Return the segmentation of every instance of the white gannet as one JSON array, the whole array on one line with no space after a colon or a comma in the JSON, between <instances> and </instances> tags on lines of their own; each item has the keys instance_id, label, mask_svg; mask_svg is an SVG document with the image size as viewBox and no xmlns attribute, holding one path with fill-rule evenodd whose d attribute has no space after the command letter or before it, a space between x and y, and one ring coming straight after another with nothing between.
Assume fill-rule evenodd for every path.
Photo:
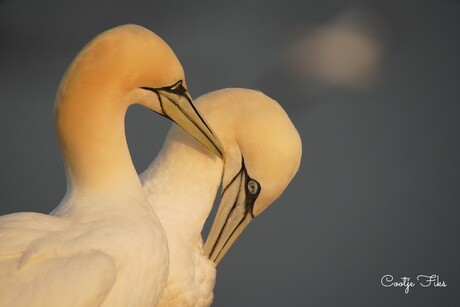
<instances>
[{"instance_id":1,"label":"white gannet","mask_svg":"<svg viewBox=\"0 0 460 307\"><path fill-rule=\"evenodd\" d=\"M175 125L171 129L160 153L141 177L143 185L147 192L151 203L165 230L168 242L170 258L170 273L159 306L209 306L213 299L213 290L215 282L215 267L251 220L265 209L281 194L295 174L300 164L301 152L301 141L298 133L287 115L277 102L257 91L242 89L225 89L207 94L195 100L195 104L211 126L223 145L225 163L200 145ZM223 190L221 203L204 249L201 234L204 223L210 213L221 179Z\"/></svg>"},{"instance_id":2,"label":"white gannet","mask_svg":"<svg viewBox=\"0 0 460 307\"><path fill-rule=\"evenodd\" d=\"M124 119L127 108L134 103L138 103L175 121L219 156L222 151L218 141L196 110L185 87L184 72L178 60L168 45L160 38L148 30L136 25L125 25L104 32L91 41L78 55L68 69L59 87L55 108L57 131L65 164L68 185L66 196L51 215L28 212L0 216L0 306L153 306L157 304L167 278L169 259L165 234L145 194L132 162L125 137Z\"/></svg>"}]
</instances>

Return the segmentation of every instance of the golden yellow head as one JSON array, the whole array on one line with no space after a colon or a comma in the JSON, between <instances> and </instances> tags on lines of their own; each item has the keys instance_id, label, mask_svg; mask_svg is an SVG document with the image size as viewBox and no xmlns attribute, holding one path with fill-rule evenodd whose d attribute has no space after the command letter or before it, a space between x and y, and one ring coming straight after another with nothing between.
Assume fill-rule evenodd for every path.
<instances>
[{"instance_id":1,"label":"golden yellow head","mask_svg":"<svg viewBox=\"0 0 460 307\"><path fill-rule=\"evenodd\" d=\"M172 85L180 80L185 81L184 73L181 65L171 48L158 36L152 32L140 26L134 25L124 25L103 32L90 41L80 52L69 67L61 84L59 95L81 95L82 91L93 94L100 92L102 96L104 91L117 92L123 95L133 90L143 87L160 88Z\"/></svg>"},{"instance_id":2,"label":"golden yellow head","mask_svg":"<svg viewBox=\"0 0 460 307\"><path fill-rule=\"evenodd\" d=\"M104 110L119 110L124 113L128 106L134 103L138 103L169 118L177 123L217 155L221 156L221 146L209 127L193 106L192 100L187 90L183 68L171 48L158 36L152 32L140 26L134 25L124 25L109 30L102 33L89 42L77 56L68 69L61 83L56 100L56 110L59 132L60 124L70 122L72 118L80 122L79 117L86 117L89 112Z\"/></svg>"},{"instance_id":3,"label":"golden yellow head","mask_svg":"<svg viewBox=\"0 0 460 307\"><path fill-rule=\"evenodd\" d=\"M225 165L222 185L223 189L222 198L217 215L205 245L205 251L212 261L218 263L232 244L253 218L262 212L279 197L296 173L300 163L302 149L299 134L286 113L277 102L258 91L242 89L225 89L205 95L196 100L200 110L211 125L223 144Z\"/></svg>"}]
</instances>

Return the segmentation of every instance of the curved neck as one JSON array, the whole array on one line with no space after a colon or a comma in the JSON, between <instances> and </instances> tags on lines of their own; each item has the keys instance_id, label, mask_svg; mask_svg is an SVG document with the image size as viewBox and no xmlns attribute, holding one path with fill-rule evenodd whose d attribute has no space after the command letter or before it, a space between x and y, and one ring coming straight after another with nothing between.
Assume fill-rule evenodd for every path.
<instances>
[{"instance_id":1,"label":"curved neck","mask_svg":"<svg viewBox=\"0 0 460 307\"><path fill-rule=\"evenodd\" d=\"M140 181L133 165L126 140L125 133L124 119L128 106L121 93L105 91L94 86L83 90L79 88L67 88L58 94L56 109L56 121L57 131L66 168L68 185L68 192L73 193L77 191L84 194L127 191L140 187Z\"/></svg>"},{"instance_id":2,"label":"curved neck","mask_svg":"<svg viewBox=\"0 0 460 307\"><path fill-rule=\"evenodd\" d=\"M154 161L141 176L144 188L147 192L150 204L152 205L164 228L170 243L177 244L177 240L193 244L201 240L201 232L212 207L221 179L223 167L223 162L212 154L203 146L176 126L172 128L163 148Z\"/></svg>"}]
</instances>

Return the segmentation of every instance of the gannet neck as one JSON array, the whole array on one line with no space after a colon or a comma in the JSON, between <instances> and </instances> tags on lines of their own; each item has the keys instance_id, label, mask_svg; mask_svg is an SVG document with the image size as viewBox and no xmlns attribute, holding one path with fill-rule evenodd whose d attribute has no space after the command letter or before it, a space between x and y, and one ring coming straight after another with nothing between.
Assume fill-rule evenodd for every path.
<instances>
[{"instance_id":1,"label":"gannet neck","mask_svg":"<svg viewBox=\"0 0 460 307\"><path fill-rule=\"evenodd\" d=\"M201 242L201 233L204 223L210 212L220 183L223 165L223 161L215 156L176 125L170 131L161 151L149 167L141 176L144 188L148 191L149 200L160 220L168 236L178 236L182 242Z\"/></svg>"},{"instance_id":2,"label":"gannet neck","mask_svg":"<svg viewBox=\"0 0 460 307\"><path fill-rule=\"evenodd\" d=\"M212 290L215 282L215 265L203 253L203 246L201 234L205 221L211 210L220 182L223 169L223 162L176 125L173 125L161 151L146 171L140 176L150 203L159 219L165 232L168 242L170 267L167 282L158 306L209 306L213 298Z\"/></svg>"},{"instance_id":3,"label":"gannet neck","mask_svg":"<svg viewBox=\"0 0 460 307\"><path fill-rule=\"evenodd\" d=\"M85 194L129 191L137 191L141 188L139 180L131 159L125 135L124 119L129 104L120 92L106 87L102 94L100 90L77 89L69 88L60 92L56 106L56 121L57 131L65 163L68 183L68 190L73 192L78 191Z\"/></svg>"}]
</instances>

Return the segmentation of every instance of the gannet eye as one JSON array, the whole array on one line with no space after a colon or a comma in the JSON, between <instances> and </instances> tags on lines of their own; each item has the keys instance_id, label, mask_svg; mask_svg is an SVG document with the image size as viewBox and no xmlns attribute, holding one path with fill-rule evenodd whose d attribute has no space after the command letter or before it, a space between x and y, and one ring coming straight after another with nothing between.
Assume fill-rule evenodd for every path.
<instances>
[{"instance_id":1,"label":"gannet eye","mask_svg":"<svg viewBox=\"0 0 460 307\"><path fill-rule=\"evenodd\" d=\"M180 80L178 81L170 87L170 90L174 91L175 90L181 86L182 84L182 80Z\"/></svg>"},{"instance_id":2,"label":"gannet eye","mask_svg":"<svg viewBox=\"0 0 460 307\"><path fill-rule=\"evenodd\" d=\"M251 193L253 195L257 194L257 193L259 190L259 185L256 181L251 179L248 183L247 186L249 193Z\"/></svg>"}]
</instances>

